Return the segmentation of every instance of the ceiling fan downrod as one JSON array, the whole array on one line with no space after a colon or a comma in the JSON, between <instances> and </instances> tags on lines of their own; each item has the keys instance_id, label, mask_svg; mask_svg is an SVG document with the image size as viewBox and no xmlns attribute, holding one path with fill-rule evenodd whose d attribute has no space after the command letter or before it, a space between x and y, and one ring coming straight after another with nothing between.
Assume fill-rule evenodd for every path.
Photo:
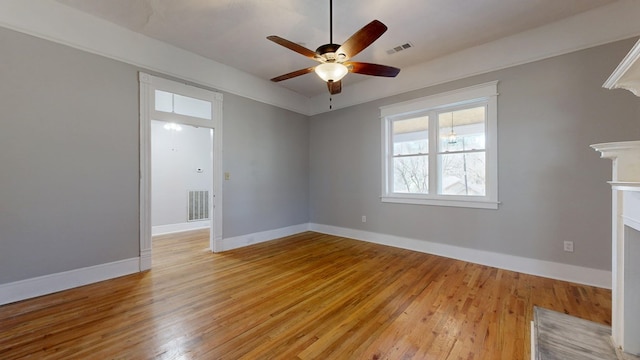
<instances>
[{"instance_id":1,"label":"ceiling fan downrod","mask_svg":"<svg viewBox=\"0 0 640 360\"><path fill-rule=\"evenodd\" d=\"M334 44L333 41L333 15L332 17L333 11L332 0L329 0L329 24L330 30L329 28L330 39L329 43L319 46L316 50L316 54L322 58L323 58L325 62L334 63L338 58L338 54L335 52L340 48L340 44Z\"/></svg>"},{"instance_id":2,"label":"ceiling fan downrod","mask_svg":"<svg viewBox=\"0 0 640 360\"><path fill-rule=\"evenodd\" d=\"M330 17L329 21L330 25L330 39L329 44L333 44L332 23L332 16L333 12L332 9L332 0L330 0L329 3L329 9Z\"/></svg>"}]
</instances>

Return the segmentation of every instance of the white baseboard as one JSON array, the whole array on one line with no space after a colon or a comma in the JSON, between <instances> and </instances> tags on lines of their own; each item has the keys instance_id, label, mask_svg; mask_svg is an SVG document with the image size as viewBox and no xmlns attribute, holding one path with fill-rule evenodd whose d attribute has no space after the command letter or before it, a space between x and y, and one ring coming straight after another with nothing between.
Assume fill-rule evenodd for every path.
<instances>
[{"instance_id":1,"label":"white baseboard","mask_svg":"<svg viewBox=\"0 0 640 360\"><path fill-rule=\"evenodd\" d=\"M544 277L611 289L611 272L589 268L528 258L461 247L427 241L370 232L359 230L312 223L307 223L287 227L217 240L217 251L224 251L273 240L311 230L316 232L339 236L441 256L513 271ZM133 258L19 281L0 285L0 305L48 294L134 273L150 268L150 257L146 256Z\"/></svg>"},{"instance_id":2,"label":"white baseboard","mask_svg":"<svg viewBox=\"0 0 640 360\"><path fill-rule=\"evenodd\" d=\"M209 228L211 223L209 219L204 221L197 221L182 223L171 224L154 226L152 228L152 236L168 234L180 232L200 229Z\"/></svg>"},{"instance_id":3,"label":"white baseboard","mask_svg":"<svg viewBox=\"0 0 640 360\"><path fill-rule=\"evenodd\" d=\"M309 230L309 224L306 223L287 227L271 230L228 238L224 238L220 240L216 240L216 251L220 252L234 249L268 241L304 232Z\"/></svg>"},{"instance_id":4,"label":"white baseboard","mask_svg":"<svg viewBox=\"0 0 640 360\"><path fill-rule=\"evenodd\" d=\"M346 237L369 242L411 250L455 259L527 274L610 289L612 285L612 271L607 271L559 263L492 252L455 246L439 243L370 232L365 231L319 224L311 223L308 230L322 233Z\"/></svg>"},{"instance_id":5,"label":"white baseboard","mask_svg":"<svg viewBox=\"0 0 640 360\"><path fill-rule=\"evenodd\" d=\"M118 277L138 272L140 264L140 260L138 257L109 263L67 271L14 282L5 284L0 284L0 305L6 304L26 299L48 294Z\"/></svg>"}]
</instances>

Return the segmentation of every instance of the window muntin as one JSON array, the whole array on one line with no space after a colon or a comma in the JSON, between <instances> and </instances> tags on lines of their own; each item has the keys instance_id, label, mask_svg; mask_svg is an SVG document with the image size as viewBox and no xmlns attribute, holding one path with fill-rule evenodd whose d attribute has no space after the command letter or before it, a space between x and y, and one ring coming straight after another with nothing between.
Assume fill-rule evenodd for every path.
<instances>
[{"instance_id":1,"label":"window muntin","mask_svg":"<svg viewBox=\"0 0 640 360\"><path fill-rule=\"evenodd\" d=\"M211 120L212 108L212 103L208 101L181 95L159 90L155 90L155 110L158 111L178 114L202 119Z\"/></svg>"},{"instance_id":2,"label":"window muntin","mask_svg":"<svg viewBox=\"0 0 640 360\"><path fill-rule=\"evenodd\" d=\"M488 208L497 209L497 100L497 81L381 108L384 140L383 157L383 186L382 201L418 204Z\"/></svg>"},{"instance_id":3,"label":"window muntin","mask_svg":"<svg viewBox=\"0 0 640 360\"><path fill-rule=\"evenodd\" d=\"M173 113L173 93L165 92L166 91L155 90L155 110L164 112L168 112Z\"/></svg>"}]
</instances>

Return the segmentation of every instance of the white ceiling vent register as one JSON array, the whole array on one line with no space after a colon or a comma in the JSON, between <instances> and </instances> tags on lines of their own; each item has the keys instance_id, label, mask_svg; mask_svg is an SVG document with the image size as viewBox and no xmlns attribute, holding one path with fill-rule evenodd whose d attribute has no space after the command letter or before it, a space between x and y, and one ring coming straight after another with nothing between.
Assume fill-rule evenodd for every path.
<instances>
[{"instance_id":1,"label":"white ceiling vent register","mask_svg":"<svg viewBox=\"0 0 640 360\"><path fill-rule=\"evenodd\" d=\"M188 192L188 210L187 208L188 221L197 221L209 219L209 191L205 190L192 190Z\"/></svg>"},{"instance_id":2,"label":"white ceiling vent register","mask_svg":"<svg viewBox=\"0 0 640 360\"><path fill-rule=\"evenodd\" d=\"M400 45L386 51L389 55L405 50L410 48L414 46L409 42L406 43L401 45Z\"/></svg>"}]
</instances>

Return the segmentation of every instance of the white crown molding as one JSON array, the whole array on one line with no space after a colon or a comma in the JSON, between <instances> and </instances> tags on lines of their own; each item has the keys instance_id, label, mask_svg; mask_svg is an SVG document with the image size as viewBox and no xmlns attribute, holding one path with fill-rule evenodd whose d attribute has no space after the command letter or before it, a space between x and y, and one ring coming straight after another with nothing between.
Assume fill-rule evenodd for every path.
<instances>
[{"instance_id":1,"label":"white crown molding","mask_svg":"<svg viewBox=\"0 0 640 360\"><path fill-rule=\"evenodd\" d=\"M320 94L311 99L265 80L167 44L136 33L51 0L1 0L0 5L0 26L66 45L188 81L307 115L314 115L328 111L328 94ZM333 109L339 109L467 77L555 56L635 36L640 35L640 0L620 0L614 3L538 28L465 50L415 66L403 69L396 79L372 78L343 88L342 95L333 97Z\"/></svg>"},{"instance_id":2,"label":"white crown molding","mask_svg":"<svg viewBox=\"0 0 640 360\"><path fill-rule=\"evenodd\" d=\"M228 66L137 33L51 0L1 0L0 5L0 26L127 63L146 69L230 93L304 114L308 113L310 99L283 87Z\"/></svg>"},{"instance_id":3,"label":"white crown molding","mask_svg":"<svg viewBox=\"0 0 640 360\"><path fill-rule=\"evenodd\" d=\"M423 88L552 57L640 35L640 0L621 0L609 5L594 9L554 23L464 50L418 65L402 69L398 77L391 79L374 77L348 86L348 78L343 84L341 96L334 96L332 100L333 109L339 109ZM311 98L311 116L328 111L328 94L321 94Z\"/></svg>"}]
</instances>

